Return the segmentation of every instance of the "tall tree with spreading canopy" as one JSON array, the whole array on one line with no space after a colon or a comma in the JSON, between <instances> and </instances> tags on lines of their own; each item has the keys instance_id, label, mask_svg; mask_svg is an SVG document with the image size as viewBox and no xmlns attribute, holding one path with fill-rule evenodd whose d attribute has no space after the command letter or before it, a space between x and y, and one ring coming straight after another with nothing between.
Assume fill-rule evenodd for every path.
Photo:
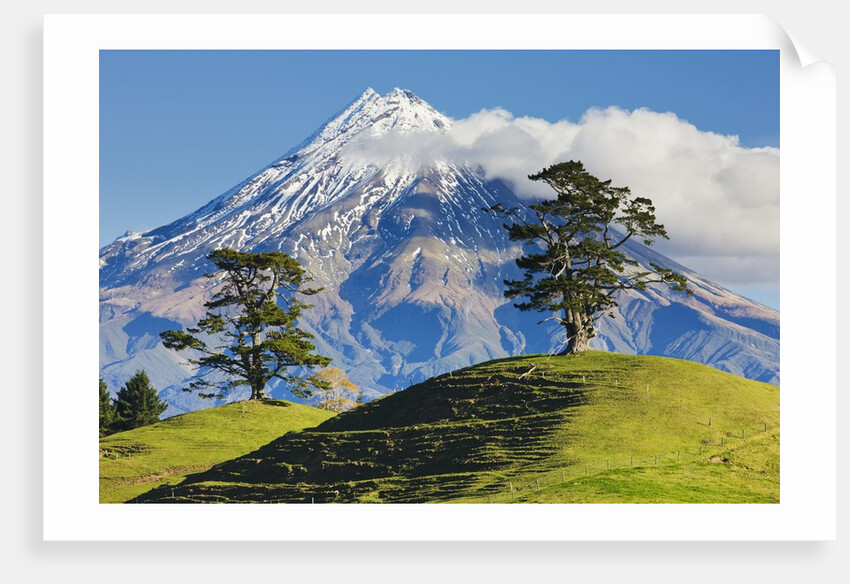
<instances>
[{"instance_id":1,"label":"tall tree with spreading canopy","mask_svg":"<svg viewBox=\"0 0 850 584\"><path fill-rule=\"evenodd\" d=\"M254 253L225 249L214 250L206 256L219 270L206 275L210 278L221 278L222 282L205 306L208 313L193 327L182 331L168 330L160 334L166 348L177 350L193 349L202 355L188 361L198 367L200 375L185 391L216 387L216 393L198 393L203 397L222 397L233 388L248 385L251 389L250 400L266 399L265 387L273 378L283 381L292 393L301 397L309 396L318 382L293 374L293 368L308 368L327 365L332 360L315 353L315 347L310 341L312 335L296 326L297 319L311 306L300 301L295 295L314 295L322 289L302 288L311 279L297 260L281 252ZM210 381L207 377L214 372L224 373L227 379Z\"/></svg>"},{"instance_id":2,"label":"tall tree with spreading canopy","mask_svg":"<svg viewBox=\"0 0 850 584\"><path fill-rule=\"evenodd\" d=\"M534 310L553 314L541 322L552 320L563 326L566 332L562 355L589 350L597 320L617 305L616 295L625 290L643 290L651 283L665 284L674 290L690 293L684 276L651 262L651 271L632 269L638 263L624 254L621 246L634 237L649 247L657 237L668 239L665 227L656 221L655 208L649 198L631 196L629 187L613 187L610 180L602 181L585 170L582 162L570 161L553 165L528 178L533 181L542 181L553 189L556 197L531 204L525 209L493 206L489 210L511 219L512 223L504 224L511 240L524 242L525 252L515 263L525 272L521 280L506 280L505 296L510 299L524 298L514 306L523 311Z\"/></svg>"}]
</instances>

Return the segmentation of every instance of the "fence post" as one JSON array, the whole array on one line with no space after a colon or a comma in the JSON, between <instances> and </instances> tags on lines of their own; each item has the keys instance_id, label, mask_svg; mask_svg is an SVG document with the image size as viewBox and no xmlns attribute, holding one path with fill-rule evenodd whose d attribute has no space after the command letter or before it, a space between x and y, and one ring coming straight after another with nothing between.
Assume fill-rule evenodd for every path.
<instances>
[{"instance_id":1,"label":"fence post","mask_svg":"<svg viewBox=\"0 0 850 584\"><path fill-rule=\"evenodd\" d=\"M712 422L712 418L710 417L709 416L708 426L710 427Z\"/></svg>"},{"instance_id":2,"label":"fence post","mask_svg":"<svg viewBox=\"0 0 850 584\"><path fill-rule=\"evenodd\" d=\"M610 460L608 459L606 459L606 466L607 470L610 470Z\"/></svg>"},{"instance_id":3,"label":"fence post","mask_svg":"<svg viewBox=\"0 0 850 584\"><path fill-rule=\"evenodd\" d=\"M681 459L681 452L679 451L677 451L677 461L680 461Z\"/></svg>"},{"instance_id":4,"label":"fence post","mask_svg":"<svg viewBox=\"0 0 850 584\"><path fill-rule=\"evenodd\" d=\"M655 460L654 464L657 465L658 457L657 453L655 456Z\"/></svg>"},{"instance_id":5,"label":"fence post","mask_svg":"<svg viewBox=\"0 0 850 584\"><path fill-rule=\"evenodd\" d=\"M633 461L633 455L630 459L630 466L634 466Z\"/></svg>"},{"instance_id":6,"label":"fence post","mask_svg":"<svg viewBox=\"0 0 850 584\"><path fill-rule=\"evenodd\" d=\"M700 449L699 452L701 456L703 452L703 447L704 446L700 445Z\"/></svg>"},{"instance_id":7,"label":"fence post","mask_svg":"<svg viewBox=\"0 0 850 584\"><path fill-rule=\"evenodd\" d=\"M745 439L745 429L742 429L742 439L746 440Z\"/></svg>"},{"instance_id":8,"label":"fence post","mask_svg":"<svg viewBox=\"0 0 850 584\"><path fill-rule=\"evenodd\" d=\"M540 484L539 479L536 479L536 489L539 490L540 488Z\"/></svg>"},{"instance_id":9,"label":"fence post","mask_svg":"<svg viewBox=\"0 0 850 584\"><path fill-rule=\"evenodd\" d=\"M514 498L514 492L513 488L512 483L510 480L509 482L511 497L512 501Z\"/></svg>"},{"instance_id":10,"label":"fence post","mask_svg":"<svg viewBox=\"0 0 850 584\"><path fill-rule=\"evenodd\" d=\"M725 437L722 436L721 439L721 446L725 446Z\"/></svg>"},{"instance_id":11,"label":"fence post","mask_svg":"<svg viewBox=\"0 0 850 584\"><path fill-rule=\"evenodd\" d=\"M766 422L762 423L764 424L764 430L766 433L767 429Z\"/></svg>"},{"instance_id":12,"label":"fence post","mask_svg":"<svg viewBox=\"0 0 850 584\"><path fill-rule=\"evenodd\" d=\"M585 475L588 475L588 466L586 463L585 468Z\"/></svg>"},{"instance_id":13,"label":"fence post","mask_svg":"<svg viewBox=\"0 0 850 584\"><path fill-rule=\"evenodd\" d=\"M562 470L562 482L566 482L565 472L566 471Z\"/></svg>"}]
</instances>

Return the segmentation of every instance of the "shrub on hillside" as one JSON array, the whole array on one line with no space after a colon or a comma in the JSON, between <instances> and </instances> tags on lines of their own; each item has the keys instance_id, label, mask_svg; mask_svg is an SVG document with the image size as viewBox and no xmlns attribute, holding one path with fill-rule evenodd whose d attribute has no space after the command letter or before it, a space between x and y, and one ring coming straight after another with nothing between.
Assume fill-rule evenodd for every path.
<instances>
[{"instance_id":1,"label":"shrub on hillside","mask_svg":"<svg viewBox=\"0 0 850 584\"><path fill-rule=\"evenodd\" d=\"M122 431L136 428L156 422L167 407L167 403L159 399L157 391L151 384L147 375L144 371L137 371L135 375L126 383L118 393L115 403L115 417L113 425L114 431Z\"/></svg>"}]
</instances>

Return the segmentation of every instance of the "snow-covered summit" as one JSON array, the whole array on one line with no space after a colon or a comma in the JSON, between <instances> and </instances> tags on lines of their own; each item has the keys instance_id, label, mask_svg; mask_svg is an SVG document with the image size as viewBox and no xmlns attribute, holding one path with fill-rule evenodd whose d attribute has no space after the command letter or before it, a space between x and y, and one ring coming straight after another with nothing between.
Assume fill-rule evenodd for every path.
<instances>
[{"instance_id":1,"label":"snow-covered summit","mask_svg":"<svg viewBox=\"0 0 850 584\"><path fill-rule=\"evenodd\" d=\"M361 95L328 121L306 140L291 150L283 157L284 161L295 155L303 157L312 154L318 150L336 149L356 138L373 138L383 136L391 132L402 134L427 131L445 132L451 127L451 120L409 90L397 88L382 96L371 88L367 88Z\"/></svg>"},{"instance_id":2,"label":"snow-covered summit","mask_svg":"<svg viewBox=\"0 0 850 584\"><path fill-rule=\"evenodd\" d=\"M369 87L364 93L347 108L342 116L338 116L333 122L339 122L344 115L343 125L344 131L356 133L366 127L372 136L379 136L391 131L402 133L425 131L445 131L451 126L451 120L409 90L396 88L382 96Z\"/></svg>"}]
</instances>

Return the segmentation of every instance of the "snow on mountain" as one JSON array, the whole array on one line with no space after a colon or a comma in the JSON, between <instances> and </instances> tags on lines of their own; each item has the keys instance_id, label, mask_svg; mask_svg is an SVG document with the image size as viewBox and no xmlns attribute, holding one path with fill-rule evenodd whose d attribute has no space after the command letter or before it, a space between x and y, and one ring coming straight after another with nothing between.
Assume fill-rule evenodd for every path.
<instances>
[{"instance_id":1,"label":"snow on mountain","mask_svg":"<svg viewBox=\"0 0 850 584\"><path fill-rule=\"evenodd\" d=\"M114 391L138 369L143 367L171 405L166 416L209 405L178 389L194 373L183 356L164 349L157 338L160 330L193 324L201 314L211 281L202 277L213 266L204 258L209 251L224 246L245 250L286 252L297 258L325 291L310 300L316 306L305 314L301 325L315 334L317 346L373 397L440 373L493 358L553 349L555 330L536 325L536 314L521 314L502 296L503 279L516 276L517 244L508 240L500 221L480 210L498 202L510 207L520 203L508 184L484 179L482 171L466 162L444 159L422 160L399 148L398 137L421 144L450 128L452 121L409 91L397 89L383 96L369 89L296 148L195 212L153 231L120 237L100 251L101 373ZM779 380L779 313L729 292L641 245L631 244L628 252L641 263L653 262L678 269L689 277L696 292L693 298L660 289L625 294L614 319L604 319L595 346L625 352L669 355L699 361L745 376L775 383ZM364 142L389 144L390 156L377 161L350 155Z\"/></svg>"}]
</instances>

